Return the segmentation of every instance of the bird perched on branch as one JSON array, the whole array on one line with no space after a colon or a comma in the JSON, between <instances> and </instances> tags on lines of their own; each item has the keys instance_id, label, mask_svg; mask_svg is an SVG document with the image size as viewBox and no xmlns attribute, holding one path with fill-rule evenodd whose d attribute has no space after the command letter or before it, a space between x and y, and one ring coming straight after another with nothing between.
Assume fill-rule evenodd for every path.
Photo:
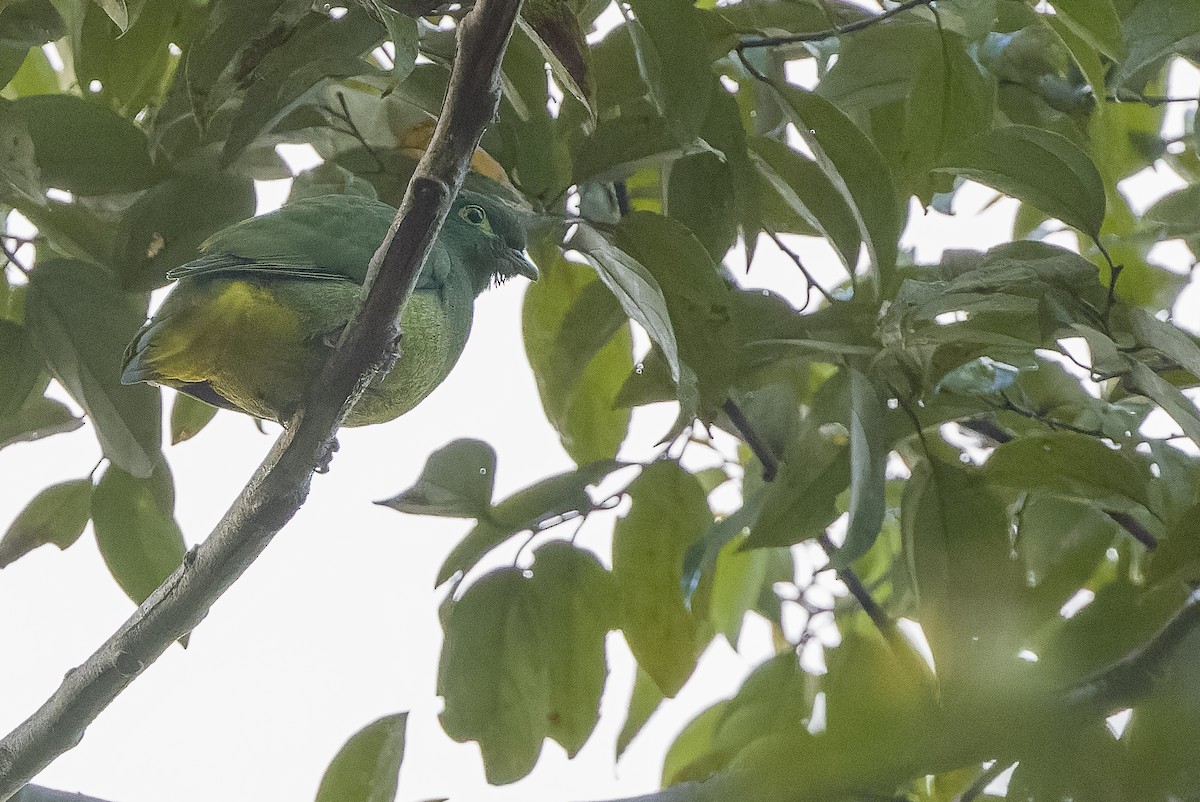
<instances>
[{"instance_id":1,"label":"bird perched on branch","mask_svg":"<svg viewBox=\"0 0 1200 802\"><path fill-rule=\"evenodd\" d=\"M299 200L267 215L249 219L218 232L201 246L202 256L167 273L179 282L125 350L122 383L148 382L168 386L214 405L281 422L289 419L330 354L357 306L371 259L387 235L396 211L386 204L358 196L329 195ZM538 272L525 256L526 235L520 213L490 196L464 191L457 196L399 320L404 335L399 359L386 375L375 379L350 411L343 424L353 426L385 422L408 412L445 379L463 350L471 327L474 298L484 290L519 274L535 280Z\"/></svg>"}]
</instances>

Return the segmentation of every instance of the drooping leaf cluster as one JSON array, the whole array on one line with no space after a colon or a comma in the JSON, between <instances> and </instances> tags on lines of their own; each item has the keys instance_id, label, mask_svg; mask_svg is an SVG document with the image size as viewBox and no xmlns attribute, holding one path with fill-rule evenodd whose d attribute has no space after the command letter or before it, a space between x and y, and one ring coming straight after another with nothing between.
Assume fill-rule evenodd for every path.
<instances>
[{"instance_id":1,"label":"drooping leaf cluster","mask_svg":"<svg viewBox=\"0 0 1200 802\"><path fill-rule=\"evenodd\" d=\"M678 693L715 637L735 644L747 613L769 622L779 653L681 732L667 757L664 783L706 779L735 799L960 798L992 765L1016 765L1006 792L1012 799L1168 799L1200 796L1196 635L1166 624L1188 614L1200 572L1200 415L1189 393L1200 384L1200 347L1171 317L1186 279L1158 263L1153 247L1169 239L1200 248L1200 163L1195 131L1164 135L1171 65L1197 59L1200 1L1187 0L942 0L885 13L840 0L631 0L593 26L609 4L601 0L530 0L504 61L504 99L467 183L537 212L530 250L543 276L525 296L523 339L548 419L578 468L494 501L495 453L479 441L455 441L431 457L419 483L385 503L400 511L476 519L436 579L451 584L439 678L447 734L479 743L490 781L510 783L531 771L548 736L573 756L593 733L606 680L605 634L621 631L640 668L620 751L666 698ZM333 8L295 0L158 1L13 0L0 7L0 208L16 210L37 229L31 241L3 239L9 265L0 293L0 447L78 428L83 421L45 392L53 378L81 408L109 461L99 479L68 479L36 496L0 541L0 566L45 543L69 547L91 522L110 570L133 599L144 599L184 554L161 444L158 392L118 384L121 350L142 320L151 291L211 233L254 212L254 181L290 176L275 146L310 143L325 163L294 178L293 197L337 192L399 200L446 88L456 8L399 0ZM920 261L899 242L909 216L951 209L966 179L1021 201L1008 244ZM820 240L842 278L820 287L801 256L787 262L808 284L808 299L744 289L740 270ZM659 458L640 465L619 459L634 409L663 401L679 407ZM850 592L828 610L814 609L792 547L815 540ZM1152 167L1171 170L1183 185L1145 211L1129 202L1120 183ZM626 500L607 550L576 543L565 525ZM702 470L678 456L687 439L708 443L705 426L735 435L744 447ZM798 661L814 627L832 617L842 638L818 677ZM490 550L535 534L530 568L477 569ZM213 413L198 402L177 397L169 419L175 441L197 434ZM394 721L355 737L368 759L399 762ZM899 619L917 622L932 658L923 657ZM1107 714L1133 709L1119 739L1104 725Z\"/></svg>"}]
</instances>

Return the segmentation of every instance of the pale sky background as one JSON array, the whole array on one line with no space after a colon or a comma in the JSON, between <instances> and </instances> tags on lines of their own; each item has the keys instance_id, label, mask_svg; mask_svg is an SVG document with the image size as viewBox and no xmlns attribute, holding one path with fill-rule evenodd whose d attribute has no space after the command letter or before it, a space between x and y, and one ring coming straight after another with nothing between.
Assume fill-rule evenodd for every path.
<instances>
[{"instance_id":1,"label":"pale sky background","mask_svg":"<svg viewBox=\"0 0 1200 802\"><path fill-rule=\"evenodd\" d=\"M613 751L633 682L632 661L619 635L609 638L610 675L598 730L573 762L549 741L532 776L508 787L486 787L477 747L450 741L437 724L436 667L441 635L436 612L444 593L433 589L436 568L472 523L404 515L371 504L411 485L430 453L456 437L475 437L491 443L498 453L496 499L572 466L542 412L520 338L520 302L527 282L520 278L478 299L473 335L455 371L418 409L387 425L343 431L330 474L315 477L309 501L252 568L220 601L194 633L187 651L175 645L96 720L79 746L56 760L36 782L117 802L312 800L325 767L348 736L380 715L411 710L398 799L408 802L444 797L485 802L596 800L645 792L657 787L662 757L675 734L695 713L735 691L748 671L771 652L767 625L749 616L738 653L718 638L684 692L661 708L614 770ZM6 646L0 673L0 731L7 732L45 700L65 672L80 662L132 612L133 606L107 574L90 531L68 551L43 546L0 572L0 642ZM190 545L204 538L266 453L277 430L261 436L245 416L223 412L194 440L166 450L178 487L177 515ZM35 493L51 483L85 476L100 457L93 433L86 427L74 433L0 450L0 529L6 526ZM959 193L955 218L914 210L905 239L925 262L952 247L986 248L1006 240L1017 204L1004 199L975 216L996 194L973 184ZM733 259L731 265L745 287L769 287L796 301L802 285L794 268L764 240L751 274ZM675 416L672 404L637 411L622 457L643 460ZM1182 182L1161 166L1122 187L1136 197L1139 209ZM836 274L828 246L794 237L792 241L829 286ZM606 556L611 513L587 523L580 542ZM1200 83L1194 70L1179 65L1173 74L1172 94L1194 96ZM1191 262L1182 249L1167 243L1154 256L1173 270L1185 273ZM260 212L277 206L286 195L286 181L260 185ZM1182 132L1183 107L1168 111L1169 129ZM1195 320L1195 283L1186 291L1188 319ZM304 153L289 149L287 158L302 166ZM496 565L513 559L509 548Z\"/></svg>"}]
</instances>

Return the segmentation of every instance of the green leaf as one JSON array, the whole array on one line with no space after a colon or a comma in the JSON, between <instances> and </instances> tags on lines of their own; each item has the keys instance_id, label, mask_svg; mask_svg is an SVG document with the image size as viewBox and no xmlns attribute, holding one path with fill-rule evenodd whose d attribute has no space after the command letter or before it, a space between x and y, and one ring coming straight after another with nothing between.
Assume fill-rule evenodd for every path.
<instances>
[{"instance_id":1,"label":"green leaf","mask_svg":"<svg viewBox=\"0 0 1200 802\"><path fill-rule=\"evenodd\" d=\"M853 214L876 271L885 272L894 266L905 213L898 201L890 170L874 144L843 112L819 95L790 85L772 83L785 105L801 137L813 152L817 163L827 175Z\"/></svg>"},{"instance_id":2,"label":"green leaf","mask_svg":"<svg viewBox=\"0 0 1200 802\"><path fill-rule=\"evenodd\" d=\"M1054 0L1053 5L1057 14L1074 33L1110 59L1120 64L1125 55L1125 43L1120 26L1121 24L1112 0Z\"/></svg>"},{"instance_id":3,"label":"green leaf","mask_svg":"<svg viewBox=\"0 0 1200 802\"><path fill-rule=\"evenodd\" d=\"M808 234L808 226L829 241L844 265L851 268L856 264L862 240L855 214L830 179L817 163L805 157L783 142L763 137L751 139L752 159L763 183L762 191L767 197L764 203L764 218L767 226L778 232Z\"/></svg>"},{"instance_id":4,"label":"green leaf","mask_svg":"<svg viewBox=\"0 0 1200 802\"><path fill-rule=\"evenodd\" d=\"M523 301L522 328L525 349L548 420L559 433L562 446L578 465L615 457L626 435L631 415L630 410L617 408L614 402L626 378L633 369L632 344L627 317L612 294L589 268L563 260L556 247L539 250L535 257L540 271L539 280L527 290Z\"/></svg>"},{"instance_id":5,"label":"green leaf","mask_svg":"<svg viewBox=\"0 0 1200 802\"><path fill-rule=\"evenodd\" d=\"M615 461L602 461L579 467L574 471L553 476L515 493L494 506L450 553L439 569L436 581L439 585L451 579L456 573L469 571L483 555L516 533L537 528L548 521L568 513L591 510L593 506L586 489L620 466Z\"/></svg>"},{"instance_id":6,"label":"green leaf","mask_svg":"<svg viewBox=\"0 0 1200 802\"><path fill-rule=\"evenodd\" d=\"M634 685L625 720L616 742L616 759L620 760L630 744L661 704L664 698L654 681L646 671L639 666L636 670Z\"/></svg>"},{"instance_id":7,"label":"green leaf","mask_svg":"<svg viewBox=\"0 0 1200 802\"><path fill-rule=\"evenodd\" d=\"M1092 159L1069 140L1057 133L1024 125L1008 125L977 136L946 154L937 170L956 174L977 181L1028 203L1097 239L1105 217L1106 201L1102 179Z\"/></svg>"},{"instance_id":8,"label":"green leaf","mask_svg":"<svg viewBox=\"0 0 1200 802\"><path fill-rule=\"evenodd\" d=\"M664 758L661 784L665 787L683 782L689 779L702 779L720 766L704 766L707 771L699 772L699 777L686 773L694 770L694 765L702 758L709 754L714 736L720 721L731 703L727 700L718 702L700 713L683 728L672 743Z\"/></svg>"},{"instance_id":9,"label":"green leaf","mask_svg":"<svg viewBox=\"0 0 1200 802\"><path fill-rule=\"evenodd\" d=\"M726 399L735 369L733 322L730 313L732 289L719 274L716 266L704 247L681 223L649 212L635 212L624 217L614 232L614 244L648 270L662 290L672 329L677 337L680 358L695 374L698 380L703 414L711 418Z\"/></svg>"},{"instance_id":10,"label":"green leaf","mask_svg":"<svg viewBox=\"0 0 1200 802\"><path fill-rule=\"evenodd\" d=\"M1156 350L1194 376L1200 378L1200 346L1194 338L1172 323L1158 318L1145 309L1130 308L1128 312L1128 326L1138 345Z\"/></svg>"},{"instance_id":11,"label":"green leaf","mask_svg":"<svg viewBox=\"0 0 1200 802\"><path fill-rule=\"evenodd\" d=\"M267 55L292 35L300 18L310 13L313 4L308 0L219 0L211 3L203 32L187 50L185 67L188 96L198 125L203 132L216 110L232 97L241 82L247 78Z\"/></svg>"},{"instance_id":12,"label":"green leaf","mask_svg":"<svg viewBox=\"0 0 1200 802\"><path fill-rule=\"evenodd\" d=\"M38 395L33 395L15 412L9 415L0 416L0 449L19 442L35 441L52 435L74 431L83 425L83 420L75 417L67 407L60 402Z\"/></svg>"},{"instance_id":13,"label":"green leaf","mask_svg":"<svg viewBox=\"0 0 1200 802\"><path fill-rule=\"evenodd\" d=\"M1185 239L1200 236L1200 185L1190 184L1176 191L1166 194L1154 203L1144 214L1144 221L1162 224L1161 237L1168 239L1181 238Z\"/></svg>"},{"instance_id":14,"label":"green leaf","mask_svg":"<svg viewBox=\"0 0 1200 802\"><path fill-rule=\"evenodd\" d=\"M317 792L316 802L392 802L395 798L398 786L398 777L404 753L407 712L382 717L362 728L347 740L326 769Z\"/></svg>"},{"instance_id":15,"label":"green leaf","mask_svg":"<svg viewBox=\"0 0 1200 802\"><path fill-rule=\"evenodd\" d=\"M363 7L355 5L343 17L336 19L314 12L301 18L282 44L263 53L252 69L252 80L245 92L243 102L231 121L223 153L226 164L230 163L255 139L294 109L327 78L344 78L370 73L373 69L361 58L382 43L382 28Z\"/></svg>"},{"instance_id":16,"label":"green leaf","mask_svg":"<svg viewBox=\"0 0 1200 802\"><path fill-rule=\"evenodd\" d=\"M130 19L129 10L125 0L94 0L97 5L104 10L105 14L115 23L122 33L128 30L130 23Z\"/></svg>"},{"instance_id":17,"label":"green leaf","mask_svg":"<svg viewBox=\"0 0 1200 802\"><path fill-rule=\"evenodd\" d=\"M880 532L886 507L885 496L885 474L889 451L885 426L886 406L868 377L856 369L849 368L850 388L850 454L849 519L845 542L832 557L835 564L841 566L848 565L868 551Z\"/></svg>"},{"instance_id":18,"label":"green leaf","mask_svg":"<svg viewBox=\"0 0 1200 802\"><path fill-rule=\"evenodd\" d=\"M41 545L53 544L64 550L80 538L89 519L92 483L88 477L52 485L39 492L18 515L0 540L0 569Z\"/></svg>"},{"instance_id":19,"label":"green leaf","mask_svg":"<svg viewBox=\"0 0 1200 802\"><path fill-rule=\"evenodd\" d=\"M708 111L712 96L708 86L715 80L707 47L697 46L707 41L703 20L690 0L629 0L637 21L629 23L636 50L638 67L655 103L669 122L678 141L684 143L695 137Z\"/></svg>"},{"instance_id":20,"label":"green leaf","mask_svg":"<svg viewBox=\"0 0 1200 802\"><path fill-rule=\"evenodd\" d=\"M1178 53L1194 47L1200 34L1200 0L1143 0L1133 6L1123 20L1122 28L1129 55L1119 64L1110 86L1116 89L1131 83L1145 83L1149 67L1172 53ZM1141 87L1134 85L1135 91Z\"/></svg>"},{"instance_id":21,"label":"green leaf","mask_svg":"<svg viewBox=\"0 0 1200 802\"><path fill-rule=\"evenodd\" d=\"M173 177L144 193L122 217L118 226L113 261L123 288L136 291L155 289L168 283L166 272L197 257L202 243L215 233L254 214L256 199L253 181L244 177L218 173L198 173Z\"/></svg>"},{"instance_id":22,"label":"green leaf","mask_svg":"<svg viewBox=\"0 0 1200 802\"><path fill-rule=\"evenodd\" d=\"M26 326L53 373L92 420L105 456L134 476L148 477L160 457L160 395L157 389L146 385L126 386L119 383L121 353L145 319L146 298L121 292L102 268L76 261L59 259L39 263L31 273L25 313Z\"/></svg>"},{"instance_id":23,"label":"green leaf","mask_svg":"<svg viewBox=\"0 0 1200 802\"><path fill-rule=\"evenodd\" d=\"M447 735L458 741L476 740L479 744L489 784L511 783L527 775L536 763L546 731L550 707L548 695L549 666L539 638L538 614L528 581L518 569L506 569L488 574L470 587L450 608L443 621L444 639L439 663L437 693L446 701L440 720Z\"/></svg>"},{"instance_id":24,"label":"green leaf","mask_svg":"<svg viewBox=\"0 0 1200 802\"><path fill-rule=\"evenodd\" d=\"M534 551L532 593L543 630L545 660L548 664L550 713L547 718L547 735L560 744L571 758L576 756L594 730L599 718L601 696L606 682L605 637L608 631L617 627L617 590L613 577L592 554L561 541L554 541Z\"/></svg>"},{"instance_id":25,"label":"green leaf","mask_svg":"<svg viewBox=\"0 0 1200 802\"><path fill-rule=\"evenodd\" d=\"M1072 432L1051 432L1025 436L999 446L986 463L984 473L990 482L1016 488L1043 488L1079 498L1089 498L1101 504L1106 497L1128 498L1147 509L1151 508L1150 489L1153 478L1148 459L1127 449L1115 450L1094 437Z\"/></svg>"},{"instance_id":26,"label":"green leaf","mask_svg":"<svg viewBox=\"0 0 1200 802\"><path fill-rule=\"evenodd\" d=\"M192 438L211 421L218 411L217 407L213 406L184 393L175 393L172 404L169 423L172 445L176 445Z\"/></svg>"},{"instance_id":27,"label":"green leaf","mask_svg":"<svg viewBox=\"0 0 1200 802\"><path fill-rule=\"evenodd\" d=\"M23 120L14 114L0 114L0 191L0 197L11 197L15 193L16 198L39 204L44 202L41 172L37 164L34 143ZM8 111L6 102L0 100L0 110Z\"/></svg>"},{"instance_id":28,"label":"green leaf","mask_svg":"<svg viewBox=\"0 0 1200 802\"><path fill-rule=\"evenodd\" d=\"M105 101L126 118L131 119L148 106L161 108L181 58L172 54L167 42L188 50L196 29L204 20L203 11L189 7L155 2L144 5L138 1L141 11L126 29L120 28L96 6L90 4L84 11L78 36L72 36L73 64L76 79L81 86L94 86L93 81L99 82L98 91L88 93Z\"/></svg>"},{"instance_id":29,"label":"green leaf","mask_svg":"<svg viewBox=\"0 0 1200 802\"><path fill-rule=\"evenodd\" d=\"M707 616L716 632L724 636L730 646L736 650L745 614L753 609L760 596L771 554L768 550L742 550L745 536L736 536L721 548L715 560L711 592L707 605Z\"/></svg>"},{"instance_id":30,"label":"green leaf","mask_svg":"<svg viewBox=\"0 0 1200 802\"><path fill-rule=\"evenodd\" d=\"M694 670L701 646L699 624L686 606L682 581L683 559L689 547L701 537L713 521L704 492L694 477L672 462L659 461L647 467L628 489L632 504L628 514L616 522L613 544L613 571L620 588L624 635L635 657L665 695L674 698Z\"/></svg>"},{"instance_id":31,"label":"green leaf","mask_svg":"<svg viewBox=\"0 0 1200 802\"><path fill-rule=\"evenodd\" d=\"M930 197L931 189L922 182L926 172L940 162L942 155L960 143L990 128L994 114L995 91L993 86L967 51L960 37L946 34L941 37L940 53L928 59L917 76L907 100L904 139L906 151L905 169L910 179L917 181L923 198Z\"/></svg>"},{"instance_id":32,"label":"green leaf","mask_svg":"<svg viewBox=\"0 0 1200 802\"><path fill-rule=\"evenodd\" d=\"M299 173L293 180L288 203L301 199L330 194L342 194L377 199L376 188L369 182L341 166L332 162L326 162L316 167Z\"/></svg>"},{"instance_id":33,"label":"green leaf","mask_svg":"<svg viewBox=\"0 0 1200 802\"><path fill-rule=\"evenodd\" d=\"M489 783L510 783L526 775L536 762L544 736L554 737L574 756L595 726L605 677L604 634L610 626L614 605L612 579L593 556L564 543L552 543L537 551L531 580L515 569L503 569L484 576L451 605L444 621L445 638L439 667L438 692L446 702L441 718L445 732L457 741L478 740Z\"/></svg>"},{"instance_id":34,"label":"green leaf","mask_svg":"<svg viewBox=\"0 0 1200 802\"><path fill-rule=\"evenodd\" d=\"M458 439L444 446L429 457L416 483L409 489L392 498L377 503L399 511L414 514L486 519L490 514L497 456L490 445L482 441L471 439Z\"/></svg>"},{"instance_id":35,"label":"green leaf","mask_svg":"<svg viewBox=\"0 0 1200 802\"><path fill-rule=\"evenodd\" d=\"M1122 382L1132 391L1146 396L1160 406L1181 428L1187 437L1195 443L1200 444L1200 412L1195 403L1178 389L1141 362L1134 362L1130 375L1123 378Z\"/></svg>"},{"instance_id":36,"label":"green leaf","mask_svg":"<svg viewBox=\"0 0 1200 802\"><path fill-rule=\"evenodd\" d=\"M165 462L160 460L149 478L137 478L113 464L107 468L97 484L91 500L91 514L98 547L110 572L127 595L137 604L143 602L181 564L186 548L181 531L174 517L174 489L171 474Z\"/></svg>"},{"instance_id":37,"label":"green leaf","mask_svg":"<svg viewBox=\"0 0 1200 802\"><path fill-rule=\"evenodd\" d=\"M620 303L627 315L645 328L650 337L660 348L670 367L672 379L678 383L680 379L679 349L661 288L647 269L633 258L608 242L599 232L587 225L580 224L566 246L579 250L596 270L600 278Z\"/></svg>"},{"instance_id":38,"label":"green leaf","mask_svg":"<svg viewBox=\"0 0 1200 802\"><path fill-rule=\"evenodd\" d=\"M100 103L63 94L22 97L8 105L8 110L25 125L34 147L34 156L44 186L57 188L85 196L126 192L143 188L155 182L156 169L150 158L148 142L141 130Z\"/></svg>"},{"instance_id":39,"label":"green leaf","mask_svg":"<svg viewBox=\"0 0 1200 802\"><path fill-rule=\"evenodd\" d=\"M10 321L0 319L0 374L3 378L0 388L0 419L17 413L37 387L43 368L40 356L25 328Z\"/></svg>"},{"instance_id":40,"label":"green leaf","mask_svg":"<svg viewBox=\"0 0 1200 802\"><path fill-rule=\"evenodd\" d=\"M553 77L561 86L587 108L591 116L595 117L595 88L589 71L588 56L589 52L584 32L566 0L535 0L524 4L519 21L520 27L537 46L550 66Z\"/></svg>"}]
</instances>

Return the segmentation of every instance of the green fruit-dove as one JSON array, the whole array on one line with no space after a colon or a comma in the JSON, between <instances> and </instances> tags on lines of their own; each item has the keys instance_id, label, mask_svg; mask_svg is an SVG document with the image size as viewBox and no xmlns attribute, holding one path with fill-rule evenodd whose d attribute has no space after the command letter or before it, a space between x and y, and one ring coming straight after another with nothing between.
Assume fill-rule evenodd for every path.
<instances>
[{"instance_id":1,"label":"green fruit-dove","mask_svg":"<svg viewBox=\"0 0 1200 802\"><path fill-rule=\"evenodd\" d=\"M201 246L202 256L167 273L179 282L126 349L122 382L128 384L142 381L169 386L215 405L282 422L287 422L328 357L357 306L371 258L388 233L396 210L378 201L348 195L328 195L296 201L272 213L240 222L215 234ZM373 381L345 418L344 425L355 426L388 421L412 409L443 381L463 351L471 325L474 299L483 290L519 274L536 280L537 271L525 258L526 235L519 212L490 197L465 190L457 196L399 320L404 335L399 359L384 378Z\"/></svg>"}]
</instances>

